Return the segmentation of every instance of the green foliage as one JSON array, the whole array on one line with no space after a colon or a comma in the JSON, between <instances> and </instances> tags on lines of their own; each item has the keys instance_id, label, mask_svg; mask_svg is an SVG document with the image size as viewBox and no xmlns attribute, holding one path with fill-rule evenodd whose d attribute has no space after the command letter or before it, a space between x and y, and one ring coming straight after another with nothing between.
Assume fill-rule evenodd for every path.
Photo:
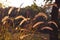
<instances>
[{"instance_id":1,"label":"green foliage","mask_svg":"<svg viewBox=\"0 0 60 40\"><path fill-rule=\"evenodd\" d=\"M36 3L35 2L30 6L25 7L26 10L28 10L28 9L32 11L34 11L34 13L42 12L46 12L44 11L46 10L41 7L38 7Z\"/></svg>"},{"instance_id":2,"label":"green foliage","mask_svg":"<svg viewBox=\"0 0 60 40\"><path fill-rule=\"evenodd\" d=\"M0 4L0 8L6 7L5 6L5 4L4 6L1 2Z\"/></svg>"},{"instance_id":3,"label":"green foliage","mask_svg":"<svg viewBox=\"0 0 60 40\"><path fill-rule=\"evenodd\" d=\"M2 7L2 4L0 2L0 7Z\"/></svg>"}]
</instances>

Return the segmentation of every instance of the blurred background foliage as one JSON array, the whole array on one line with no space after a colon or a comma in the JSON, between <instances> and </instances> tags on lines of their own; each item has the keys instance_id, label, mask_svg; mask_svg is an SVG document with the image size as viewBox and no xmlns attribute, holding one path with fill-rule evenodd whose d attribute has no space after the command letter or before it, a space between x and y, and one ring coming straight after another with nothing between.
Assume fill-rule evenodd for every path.
<instances>
[{"instance_id":1,"label":"blurred background foliage","mask_svg":"<svg viewBox=\"0 0 60 40\"><path fill-rule=\"evenodd\" d=\"M1 21L0 21L0 40L45 40L43 38L41 38L41 35L42 33L39 32L36 32L36 29L33 29L33 28L29 28L29 30L27 29L28 31L26 31L26 29L17 26L17 27L9 26L8 23L6 25L7 25L7 27L4 26L4 25L2 25ZM50 20L50 16L49 16L50 14L49 13L46 13L46 9L49 9L46 7L44 6L44 7L40 7L36 5L35 1L34 4L31 5L31 6L28 6L24 8L21 8L20 13L24 13L29 10L31 13L36 13L36 14L40 12L43 12L47 14ZM1 15L5 15L5 13L3 12L5 10L3 8L5 6L3 4L0 3L0 8L1 10L0 10L0 15L1 17L0 17L0 20L4 17L2 16ZM32 24L31 23L27 25L31 27ZM52 2L52 0L46 0L46 4L48 1L51 1ZM47 35L47 38L49 35ZM60 39L60 36L59 36L59 39ZM7 8L5 8L6 10ZM33 16L33 14L31 16ZM46 34L45 35L46 36ZM36 0L35 0L36 1ZM49 6L48 6L49 7ZM60 35L60 34L59 34Z\"/></svg>"}]
</instances>

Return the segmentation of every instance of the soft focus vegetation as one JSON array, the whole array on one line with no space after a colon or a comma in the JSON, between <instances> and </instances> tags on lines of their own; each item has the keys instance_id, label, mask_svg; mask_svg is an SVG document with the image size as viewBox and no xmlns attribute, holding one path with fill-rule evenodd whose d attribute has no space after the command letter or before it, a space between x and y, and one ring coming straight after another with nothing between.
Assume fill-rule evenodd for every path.
<instances>
[{"instance_id":1,"label":"soft focus vegetation","mask_svg":"<svg viewBox=\"0 0 60 40\"><path fill-rule=\"evenodd\" d=\"M49 40L49 33L52 32L54 32L49 29L48 31L41 31L42 26L43 27L47 27L45 26L51 27L50 26L49 22L51 21L54 22L51 20L51 16L50 11L52 10L48 10L50 7L50 6L45 7L47 6L41 7L37 6L36 3L32 4L31 6L24 7L26 8L21 8L9 7L4 9L2 8L2 4L0 4L0 40ZM8 13L10 8L12 8L12 10L9 15ZM55 27L56 29L57 27L56 26L57 24L52 25L54 26L53 31ZM60 40L60 34L59 35L58 39L59 38ZM18 12L17 9L20 9ZM18 18L18 16L20 17L22 18ZM46 13L47 10L49 11L47 12ZM60 19L60 17L58 17L59 19ZM60 33L60 31L59 29L59 33ZM41 22L41 26L40 24ZM48 3L48 0L47 1ZM51 0L51 1L52 1L53 0ZM35 24L36 24L36 25L35 26ZM39 25L38 26L38 24L39 24ZM49 28L47 28L47 29L48 29ZM42 28L42 30L43 30L43 29ZM60 21L60 20L59 20L59 21Z\"/></svg>"},{"instance_id":2,"label":"soft focus vegetation","mask_svg":"<svg viewBox=\"0 0 60 40\"><path fill-rule=\"evenodd\" d=\"M37 29L36 28L34 29L32 28L33 23L32 22L33 22L33 19L36 14L40 12L45 12L45 10L43 8L39 7L35 3L34 4L32 4L32 6L28 6L26 8L21 8L21 10L19 11L19 13L18 12L16 14L18 13L20 15L22 14L23 16L25 16L28 17L29 15L28 13L31 13L32 15L29 16L31 17L31 20L28 21L28 24L23 26L23 25L22 26L16 25L17 24L17 22L20 22L17 20L16 24L14 22L15 19L14 19L16 16L13 14L14 16L12 16L8 19L8 17L7 17L7 12L9 11L7 10L8 8L6 8L4 9L2 8L2 10L0 11L1 19L0 19L1 20L2 18L4 18L4 17L7 18L6 23L5 24L2 24L2 22L0 21L1 24L0 24L0 40L43 40L44 38L41 38L40 32L38 32L36 31ZM23 15L23 13L27 13L27 15L25 14L25 15ZM12 19L13 22L12 23L10 19ZM5 10L5 12L1 12ZM22 27L27 26L25 28ZM17 10L16 7L15 10ZM42 10L44 10L42 11ZM22 13L20 14L20 13ZM18 16L18 15L17 15ZM6 17L5 16L6 16ZM10 21L9 21L10 20ZM3 22L4 22L4 21ZM16 25L16 26L15 25ZM41 33L42 34L42 33ZM48 36L48 35L47 36Z\"/></svg>"}]
</instances>

